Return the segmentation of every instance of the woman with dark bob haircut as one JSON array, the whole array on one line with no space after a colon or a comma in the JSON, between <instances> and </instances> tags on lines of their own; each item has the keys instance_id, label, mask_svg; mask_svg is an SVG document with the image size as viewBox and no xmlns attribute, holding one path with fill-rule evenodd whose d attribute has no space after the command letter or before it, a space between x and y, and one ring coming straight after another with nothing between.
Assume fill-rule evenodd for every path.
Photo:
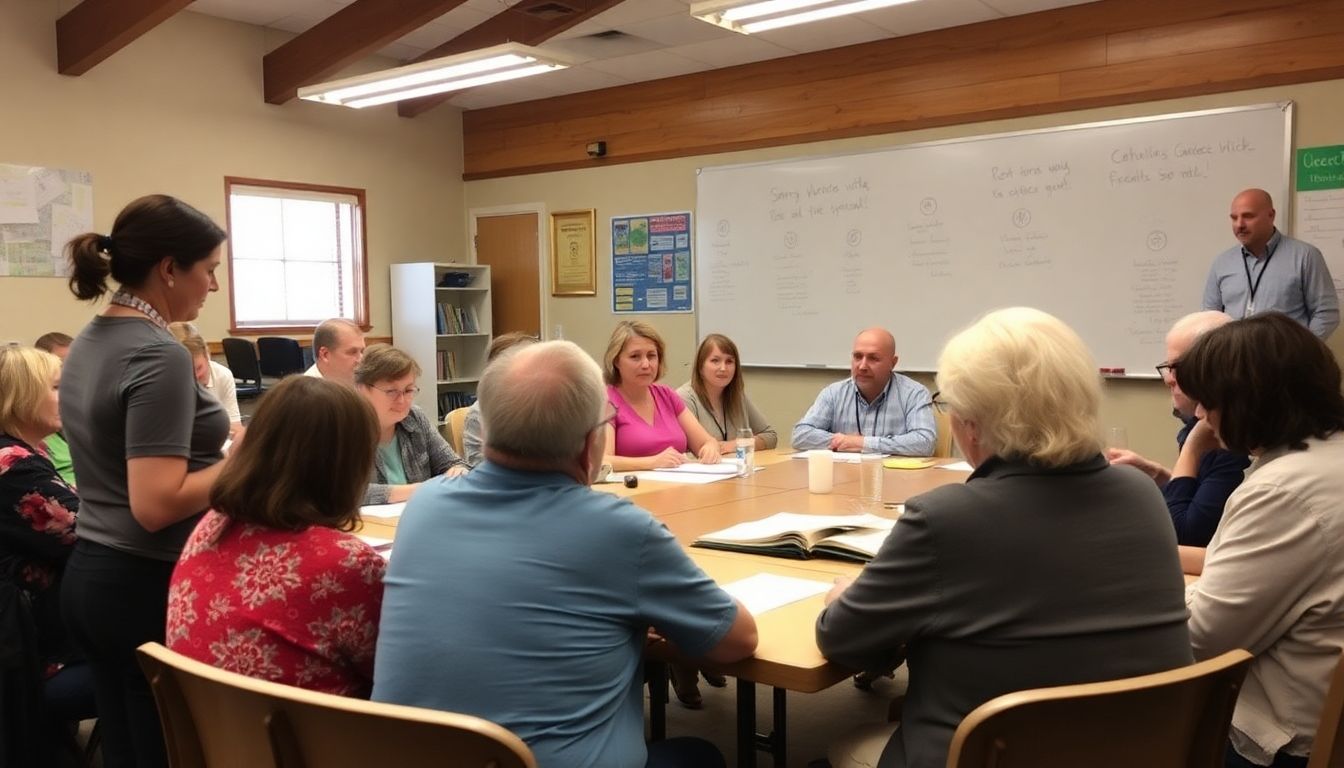
<instances>
[{"instance_id":1,"label":"woman with dark bob haircut","mask_svg":"<svg viewBox=\"0 0 1344 768\"><path fill-rule=\"evenodd\" d=\"M193 531L173 574L168 597L167 642L172 649L210 665L249 676L323 692L367 698L372 688L373 658L383 591L384 561L372 547L349 533L358 523L359 504L373 461L378 429L374 411L352 387L314 377L289 376L262 398L244 440L211 490L211 509Z\"/></svg>"},{"instance_id":2,"label":"woman with dark bob haircut","mask_svg":"<svg viewBox=\"0 0 1344 768\"><path fill-rule=\"evenodd\" d=\"M1183 392L1199 404L1195 412L1201 419L1188 438L1210 447L1223 446L1255 457L1246 480L1228 499L1223 517L1205 553L1201 577L1187 590L1190 635L1196 659L1205 659L1235 648L1247 648L1255 654L1233 716L1226 766L1306 766L1329 680L1344 642L1344 403L1339 366L1327 346L1304 327L1280 313L1269 313L1234 322L1207 333L1176 363L1176 377Z\"/></svg>"},{"instance_id":3,"label":"woman with dark bob haircut","mask_svg":"<svg viewBox=\"0 0 1344 768\"><path fill-rule=\"evenodd\" d=\"M67 564L60 597L62 617L75 643L88 659L95 683L106 768L154 768L167 765L164 739L151 691L136 661L135 649L144 642L163 641L168 582L183 544L208 504L208 490L220 470L230 419L218 401L195 381L191 354L169 333L168 324L195 320L209 295L219 289L214 273L221 261L225 232L203 213L177 198L156 193L131 201L117 216L109 233L79 234L66 245L71 264L70 290L79 300L94 301L111 292L107 305L75 337L63 375L59 404L63 430L78 477L80 498L79 539Z\"/></svg>"}]
</instances>

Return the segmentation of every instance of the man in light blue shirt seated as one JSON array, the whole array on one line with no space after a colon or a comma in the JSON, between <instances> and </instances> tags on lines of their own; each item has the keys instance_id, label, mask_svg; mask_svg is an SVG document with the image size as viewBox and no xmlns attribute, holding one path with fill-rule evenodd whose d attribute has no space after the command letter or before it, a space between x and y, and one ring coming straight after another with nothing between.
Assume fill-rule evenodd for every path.
<instances>
[{"instance_id":1,"label":"man in light blue shirt seated","mask_svg":"<svg viewBox=\"0 0 1344 768\"><path fill-rule=\"evenodd\" d=\"M466 713L489 719L513 731L529 745L542 768L724 765L715 747L699 739L673 739L644 745L642 657L651 632L669 641L685 656L726 663L752 655L758 642L754 617L696 566L662 524L624 498L590 489L605 452L606 425L612 417L599 367L571 342L555 341L511 349L488 366L477 388L485 432L484 462L468 475L427 481L406 505L388 570L375 666L374 700Z\"/></svg>"},{"instance_id":2,"label":"man in light blue shirt seated","mask_svg":"<svg viewBox=\"0 0 1344 768\"><path fill-rule=\"evenodd\" d=\"M1203 297L1203 310L1221 310L1235 319L1270 311L1282 312L1306 327L1324 341L1338 325L1340 317L1335 285L1320 250L1314 246L1287 236L1276 229L1274 208L1270 195L1262 189L1246 189L1232 200L1230 212L1233 233L1240 245L1217 255L1210 269Z\"/></svg>"},{"instance_id":3,"label":"man in light blue shirt seated","mask_svg":"<svg viewBox=\"0 0 1344 768\"><path fill-rule=\"evenodd\" d=\"M915 456L932 455L937 435L931 396L925 387L912 379L894 372L898 359L893 335L883 328L871 328L860 333L855 339L851 359L851 378L825 387L792 432L792 446L796 449L829 449L833 451L878 453Z\"/></svg>"}]
</instances>

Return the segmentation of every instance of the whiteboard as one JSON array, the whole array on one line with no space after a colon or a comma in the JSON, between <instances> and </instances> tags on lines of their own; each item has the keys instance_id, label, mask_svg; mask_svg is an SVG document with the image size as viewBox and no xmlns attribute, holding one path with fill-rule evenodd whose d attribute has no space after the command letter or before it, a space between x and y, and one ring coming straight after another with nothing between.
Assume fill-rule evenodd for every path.
<instances>
[{"instance_id":1,"label":"whiteboard","mask_svg":"<svg viewBox=\"0 0 1344 768\"><path fill-rule=\"evenodd\" d=\"M1280 228L1288 223L1292 104L1288 102L1140 118L910 145L870 152L700 169L697 181L696 269L699 283L698 333L722 332L737 341L744 365L846 367L853 336L864 327L885 326L896 334L900 369L932 371L945 341L987 310L1025 304L1056 314L1081 334L1101 366L1143 375L1164 359L1164 335L1176 318L1200 308L1207 269L1216 254L1236 244L1226 215L1233 195L1247 187L1262 187L1274 195Z\"/></svg>"}]
</instances>

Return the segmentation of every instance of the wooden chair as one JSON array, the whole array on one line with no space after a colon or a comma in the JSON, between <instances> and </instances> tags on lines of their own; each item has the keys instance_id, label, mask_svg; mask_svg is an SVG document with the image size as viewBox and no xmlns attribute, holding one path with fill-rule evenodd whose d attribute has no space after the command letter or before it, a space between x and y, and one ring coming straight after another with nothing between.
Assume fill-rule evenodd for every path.
<instances>
[{"instance_id":1,"label":"wooden chair","mask_svg":"<svg viewBox=\"0 0 1344 768\"><path fill-rule=\"evenodd\" d=\"M206 768L210 766L248 766L252 768L337 768L376 765L411 766L447 765L489 768L536 768L535 758L523 741L506 729L482 719L466 715L373 702L305 690L223 671L173 652L158 643L146 643L137 652L153 691L164 729L170 765L174 768Z\"/></svg>"},{"instance_id":2,"label":"wooden chair","mask_svg":"<svg viewBox=\"0 0 1344 768\"><path fill-rule=\"evenodd\" d=\"M950 414L934 409L937 436L933 453L933 457L948 458L953 456L953 438L951 429Z\"/></svg>"},{"instance_id":3,"label":"wooden chair","mask_svg":"<svg viewBox=\"0 0 1344 768\"><path fill-rule=\"evenodd\" d=\"M455 452L460 456L464 456L464 432L465 418L470 410L469 406L454 409L448 413L445 422L449 428L448 440Z\"/></svg>"},{"instance_id":4,"label":"wooden chair","mask_svg":"<svg viewBox=\"0 0 1344 768\"><path fill-rule=\"evenodd\" d=\"M964 718L953 736L947 764L948 768L1122 768L1215 768L1223 765L1233 707L1252 655L1239 649L1190 666L1143 676L1112 681L1029 690L1003 695L981 705Z\"/></svg>"},{"instance_id":5,"label":"wooden chair","mask_svg":"<svg viewBox=\"0 0 1344 768\"><path fill-rule=\"evenodd\" d=\"M1341 654L1340 660L1335 669L1326 696L1308 764L1308 768L1344 768L1344 728L1340 728L1344 721L1344 654Z\"/></svg>"}]
</instances>

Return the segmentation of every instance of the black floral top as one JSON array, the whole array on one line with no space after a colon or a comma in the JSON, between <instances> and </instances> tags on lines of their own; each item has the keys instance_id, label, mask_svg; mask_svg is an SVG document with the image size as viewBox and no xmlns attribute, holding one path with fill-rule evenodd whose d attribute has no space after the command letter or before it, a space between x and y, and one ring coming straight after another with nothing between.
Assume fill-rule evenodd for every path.
<instances>
[{"instance_id":1,"label":"black floral top","mask_svg":"<svg viewBox=\"0 0 1344 768\"><path fill-rule=\"evenodd\" d=\"M57 603L61 573L76 541L75 527L79 500L75 492L58 474L44 448L32 446L20 439L0 433L0 578L12 580L29 593L33 600L43 655L49 660L60 655L64 644Z\"/></svg>"}]
</instances>

